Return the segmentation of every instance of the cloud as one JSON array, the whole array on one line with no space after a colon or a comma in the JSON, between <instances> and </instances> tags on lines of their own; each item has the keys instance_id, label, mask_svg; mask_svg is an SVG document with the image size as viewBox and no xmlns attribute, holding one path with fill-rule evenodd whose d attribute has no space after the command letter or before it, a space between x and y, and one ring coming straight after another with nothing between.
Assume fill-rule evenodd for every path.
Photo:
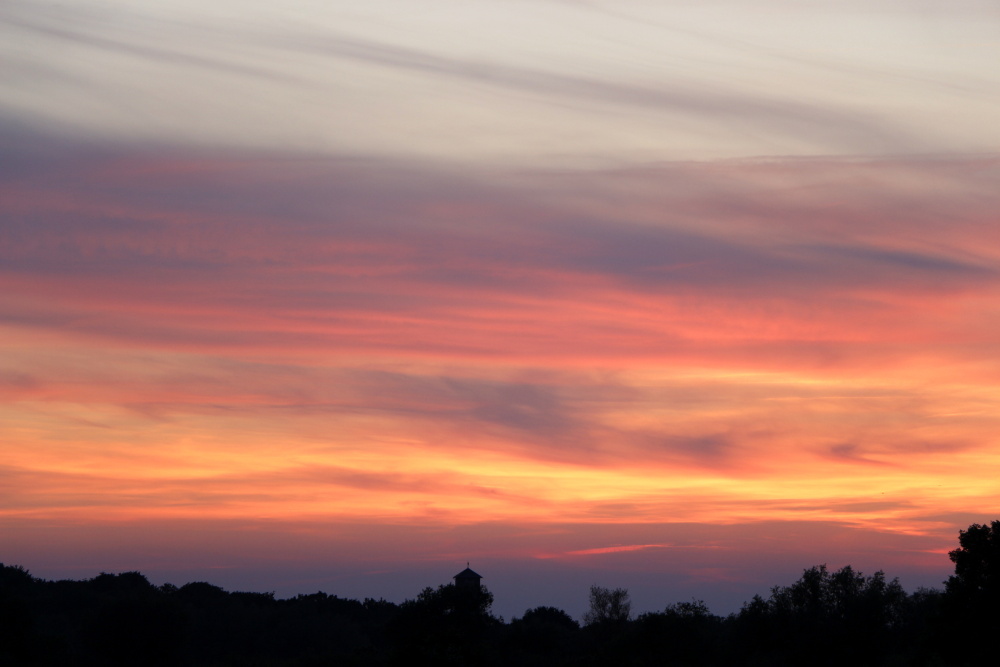
<instances>
[{"instance_id":1,"label":"cloud","mask_svg":"<svg viewBox=\"0 0 1000 667\"><path fill-rule=\"evenodd\" d=\"M583 606L593 581L631 587L638 605L649 609L708 590L731 607L819 562L914 575L913 583L939 584L957 531L995 503L998 349L1000 160L994 154L633 163L629 145L656 157L699 154L707 135L730 155L756 150L906 151L955 134L989 147L973 106L948 109L953 128L920 123L913 98L857 94L893 72L829 60L819 77L867 72L838 93L762 86L741 56L773 64L788 55L733 43L744 77L645 75L646 59L616 76L612 61L531 59L479 44L401 38L389 29L368 37L362 24L278 29L249 14L229 27L204 17L160 22L144 12L77 13L23 3L0 8L5 53L13 54L0 106L0 389L0 525L9 559L86 577L115 566L177 576L206 568L294 593L328 582L338 594L403 596L447 578L469 560L517 604ZM173 140L272 146L270 134L303 137L308 150L196 149ZM558 153L622 158L618 167L547 166ZM488 166L480 141L530 155L516 167ZM554 581L574 594L545 599ZM451 154L453 162L398 157Z\"/></svg>"},{"instance_id":2,"label":"cloud","mask_svg":"<svg viewBox=\"0 0 1000 667\"><path fill-rule=\"evenodd\" d=\"M841 460L868 465L880 466L891 465L890 463L871 458L862 454L858 445L853 443L843 443L832 446L830 449L831 456Z\"/></svg>"},{"instance_id":3,"label":"cloud","mask_svg":"<svg viewBox=\"0 0 1000 667\"><path fill-rule=\"evenodd\" d=\"M337 61L351 61L413 75L440 78L458 83L463 87L479 86L555 102L588 105L595 110L638 109L666 116L678 114L724 126L739 125L760 133L849 147L860 153L875 144L897 150L913 145L915 138L900 128L900 124L873 111L831 107L829 103L780 94L780 87L750 89L676 77L642 83L627 83L599 72L520 66L502 53L489 60L471 57L462 58L350 34L318 23L309 30L274 29L257 17L248 18L249 25L240 31L205 17L183 21L158 18L137 8L119 15L117 24L108 24L99 11L77 8L73 27L27 5L16 5L3 16L4 27L64 46L68 44L96 49L124 60L138 60L177 69L264 80L303 89L315 88L318 83L282 63L299 62L298 71L311 71L314 58L327 59L326 67L337 67ZM29 61L20 66L47 72L49 78L60 76L58 64L47 61L47 67ZM262 58L260 51L265 46L272 51Z\"/></svg>"},{"instance_id":4,"label":"cloud","mask_svg":"<svg viewBox=\"0 0 1000 667\"><path fill-rule=\"evenodd\" d=\"M10 453L9 514L81 521L99 510L117 519L270 516L455 526L474 521L520 521L522 525L702 522L831 521L847 529L918 534L940 529L928 516L957 515L992 492L981 472L996 419L989 361L996 316L996 161L982 158L671 163L636 169L582 171L465 169L421 162L237 152L227 154L121 145L93 147L38 134L39 142L11 139L25 159L3 172L0 262L0 421ZM685 544L651 529L535 550L562 554L614 545ZM641 560L648 548L615 556Z\"/></svg>"},{"instance_id":5,"label":"cloud","mask_svg":"<svg viewBox=\"0 0 1000 667\"><path fill-rule=\"evenodd\" d=\"M864 228L870 221L864 206L840 211L840 243L826 243L826 220L811 221L809 208L794 200L755 204L749 227L744 212L735 212L717 203L740 195L730 185L732 178L753 180L762 169L749 164L723 176L692 170L703 196L679 196L680 213L669 196L640 197L612 212L581 214L578 203L544 201L536 187L488 186L489 172L478 178L442 172L415 176L389 165L363 165L339 160L305 163L285 160L205 163L153 158L107 160L98 172L68 172L56 183L21 182L12 194L11 210L26 212L3 222L14 242L6 259L12 263L34 249L32 261L48 271L98 271L94 259L110 263L104 272L144 267L151 271L184 271L184 276L242 280L244 275L268 275L282 299L322 298L335 307L342 298L355 307L391 308L391 293L360 288L405 281L439 288L443 305L461 296L460 284L488 296L533 285L540 294L564 295L577 284L589 290L622 286L655 295L707 290L748 295L763 288L779 296L798 297L804 289L852 291L863 287L910 291L977 285L995 278L988 259L970 245L964 248L931 247L932 232L925 231L921 250L891 247L887 239L865 240ZM794 224L796 239L767 241L751 233L766 218L785 236ZM571 187L591 199L602 175L581 175ZM883 213L909 193L889 191L882 198ZM647 206L664 211L659 223L649 224ZM62 243L44 245L42 231L61 235ZM838 186L816 192L815 200L838 196ZM282 171L298 170L298 182L290 184ZM884 223L894 227L904 205ZM803 243L813 228L820 242ZM667 167L662 177L672 178L679 167ZM699 216L712 224L696 230ZM398 298L412 303L412 292ZM377 172L383 185L373 187ZM932 162L927 177L935 179Z\"/></svg>"},{"instance_id":6,"label":"cloud","mask_svg":"<svg viewBox=\"0 0 1000 667\"><path fill-rule=\"evenodd\" d=\"M493 62L459 59L342 34L329 33L321 35L290 35L273 43L288 51L350 59L384 67L459 80L466 83L506 88L547 98L566 98L596 105L637 107L654 111L681 113L722 122L746 124L771 133L817 138L854 147L859 152L876 144L900 147L912 145L913 139L887 119L868 112L837 111L821 104L811 104L773 94L752 94L710 86L660 82L647 86L625 84L612 80L515 66L499 61Z\"/></svg>"},{"instance_id":7,"label":"cloud","mask_svg":"<svg viewBox=\"0 0 1000 667\"><path fill-rule=\"evenodd\" d=\"M189 67L206 68L226 73L268 79L285 82L293 82L296 78L286 73L279 73L265 69L227 61L221 58L191 54L176 49L159 47L149 42L134 43L77 29L70 29L60 26L47 25L39 20L26 19L8 14L3 21L7 26L45 36L61 43L71 42L113 52L119 55L132 56ZM148 30L151 26L142 26Z\"/></svg>"},{"instance_id":8,"label":"cloud","mask_svg":"<svg viewBox=\"0 0 1000 667\"><path fill-rule=\"evenodd\" d=\"M110 10L85 1L56 11L23 1L4 5L0 26L12 44L3 105L22 118L77 128L82 135L139 136L204 145L287 146L392 154L435 155L461 160L516 159L523 164L584 159L634 160L636 156L904 153L958 145L967 149L985 145L976 123L990 106L990 72L977 73L974 53L928 70L918 57L895 63L892 48L855 55L839 47L842 28L807 9L802 20L821 27L828 47L805 59L801 35L750 19L739 37L697 14L671 18L671 9L616 9L616 15L570 7L509 7L501 3L459 12L449 21L426 20L403 28L394 15L366 21L385 9L379 6L346 15L337 8L317 8L308 23L276 18L267 4L243 7L239 21L228 21L215 12L166 10L138 5ZM922 22L904 14L895 29L908 40L900 54L924 48ZM934 104L945 105L957 122L945 127L934 114ZM557 28L542 37L531 26L542 17ZM506 37L523 26L519 40ZM873 17L866 15L857 24L869 25Z\"/></svg>"},{"instance_id":9,"label":"cloud","mask_svg":"<svg viewBox=\"0 0 1000 667\"><path fill-rule=\"evenodd\" d=\"M599 547L568 552L563 556L576 556L599 555L615 553L636 551L646 549L654 549L669 548L674 545L664 544L643 544L641 545L619 545L608 547ZM538 556L541 557L556 557L554 556Z\"/></svg>"}]
</instances>

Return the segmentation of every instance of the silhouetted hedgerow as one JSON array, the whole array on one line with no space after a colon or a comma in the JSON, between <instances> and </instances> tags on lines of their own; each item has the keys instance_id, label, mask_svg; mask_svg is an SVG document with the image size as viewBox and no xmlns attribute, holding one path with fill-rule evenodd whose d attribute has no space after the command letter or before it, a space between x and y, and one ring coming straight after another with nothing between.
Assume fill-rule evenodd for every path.
<instances>
[{"instance_id":1,"label":"silhouetted hedgerow","mask_svg":"<svg viewBox=\"0 0 1000 667\"><path fill-rule=\"evenodd\" d=\"M738 613L720 618L698 600L669 604L663 610L630 618L627 590L593 588L585 627L559 608L538 607L507 623L491 614L492 594L484 588L452 585L429 588L399 605L381 600L352 600L321 592L280 600L272 593L228 592L205 581L155 587L140 573L101 574L86 581L48 581L36 578L21 566L0 566L0 665L24 665L245 667L428 665L440 666L637 667L785 666L816 665L960 667L985 664L993 648L989 640L1000 619L1000 525L999 521L960 532L960 547L949 554L957 569L944 591L922 589L910 594L880 572L867 576L848 566L832 572L822 565L806 569L798 581L749 600Z\"/></svg>"}]
</instances>

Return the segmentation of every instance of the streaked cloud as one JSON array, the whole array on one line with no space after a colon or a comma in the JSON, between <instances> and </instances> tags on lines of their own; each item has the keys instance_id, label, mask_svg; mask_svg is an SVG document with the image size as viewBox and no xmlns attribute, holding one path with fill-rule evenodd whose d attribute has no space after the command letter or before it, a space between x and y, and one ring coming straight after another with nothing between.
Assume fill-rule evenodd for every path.
<instances>
[{"instance_id":1,"label":"streaked cloud","mask_svg":"<svg viewBox=\"0 0 1000 667\"><path fill-rule=\"evenodd\" d=\"M946 15L921 13L904 6L883 7L879 14L855 3L828 8L771 2L772 10L733 3L703 7L622 3L509 3L497 0L466 6L445 0L419 0L420 10L401 14L393 3L305 3L298 12L255 1L213 7L138 2L112 8L99 0L78 0L67 5L12 1L0 13L0 27L7 37L5 83L0 109L51 126L74 126L106 136L127 136L162 142L296 149L441 158L462 161L574 165L582 160L604 164L663 159L729 158L756 155L885 155L950 151L997 150L999 138L988 123L1000 93L1000 81L987 65L996 49L989 11L974 3Z\"/></svg>"},{"instance_id":2,"label":"streaked cloud","mask_svg":"<svg viewBox=\"0 0 1000 667\"><path fill-rule=\"evenodd\" d=\"M884 484L894 498L949 457L958 475L963 457L981 457L996 397L984 387L997 281L991 247L994 162L923 160L732 163L715 166L668 164L657 170L569 174L488 170L478 173L374 161L217 154L210 160L173 153L115 151L60 162L7 180L2 315L8 343L2 385L16 439L66 438L104 462L120 461L129 446L108 448L109 438L148 444L177 475L193 464L214 499L248 500L234 485L261 488L298 483L302 466L316 466L336 488L403 492L407 503L424 495L450 513L466 502L508 516L549 483L549 509L572 503L576 516L663 517L677 501L654 491L702 475L706 501L728 485L761 493L778 478L777 496L806 491L795 479L824 479L832 464L842 471L829 507L866 502L868 484ZM905 238L890 232L929 191L939 211L950 201L960 229L923 223L918 213ZM876 173L884 186L852 203L844 198L864 191L843 184ZM217 475L231 466L226 439L241 441L241 473ZM374 474L368 456L400 461L400 473ZM829 201L840 201L835 235L825 215L809 215ZM439 479L450 468L457 496L421 479ZM648 182L684 181L683 190L647 190ZM414 478L401 471L422 458L429 467ZM871 227L872 202L887 222ZM37 453L21 467L46 469ZM164 480L163 497L184 496ZM193 443L169 455L170 444L190 439ZM608 465L623 477L600 481ZM53 449L54 471L69 471ZM777 173L783 186L763 195ZM575 469L564 484L558 465ZM472 468L454 467L464 451Z\"/></svg>"},{"instance_id":3,"label":"streaked cloud","mask_svg":"<svg viewBox=\"0 0 1000 667\"><path fill-rule=\"evenodd\" d=\"M902 572L921 585L942 581L955 532L995 506L1000 300L1000 138L992 123L1000 93L989 7L959 2L932 23L903 3L831 8L791 3L687 5L421 0L403 17L388 2L303 4L302 13L265 3L190 3L113 5L81 0L67 5L12 1L0 11L0 197L0 527L13 560L69 572L57 551L101 568L158 569L164 577L206 568L263 577L283 563L289 589L335 582L372 596L446 563L482 559L498 586L531 579L530 596L570 585L645 585L638 603L661 609L653 589L716 599L730 607L817 562Z\"/></svg>"}]
</instances>

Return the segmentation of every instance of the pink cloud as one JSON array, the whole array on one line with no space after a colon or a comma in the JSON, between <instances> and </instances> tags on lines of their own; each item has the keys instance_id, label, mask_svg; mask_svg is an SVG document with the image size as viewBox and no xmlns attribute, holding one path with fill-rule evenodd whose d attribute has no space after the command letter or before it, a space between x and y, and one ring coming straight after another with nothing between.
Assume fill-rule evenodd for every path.
<instances>
[{"instance_id":1,"label":"pink cloud","mask_svg":"<svg viewBox=\"0 0 1000 667\"><path fill-rule=\"evenodd\" d=\"M599 173L454 173L442 168L345 160L298 162L273 157L208 159L126 153L69 160L7 181L0 253L0 438L8 446L3 513L31 555L45 543L22 519L71 523L216 520L242 531L258 517L273 517L275 534L322 531L323 521L348 523L353 560L368 559L364 538L386 547L399 525L412 523L423 541L404 549L416 561L469 554L538 561L537 554L649 572L668 566L679 577L753 577L779 552L792 572L827 553L869 569L881 560L924 572L969 512L996 504L993 479L985 475L997 424L994 383L997 367L996 164L981 160L806 161L683 165ZM731 551L758 553L760 562L739 565ZM305 539L315 559L334 547ZM237 557L212 541L221 561ZM501 523L506 541L487 534ZM471 543L441 536L472 534Z\"/></svg>"}]
</instances>

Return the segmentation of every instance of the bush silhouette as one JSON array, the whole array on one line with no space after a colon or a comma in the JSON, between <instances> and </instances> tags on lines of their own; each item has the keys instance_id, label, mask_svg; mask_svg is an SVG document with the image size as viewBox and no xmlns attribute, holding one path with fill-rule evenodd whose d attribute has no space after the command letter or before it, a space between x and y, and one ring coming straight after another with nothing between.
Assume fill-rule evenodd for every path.
<instances>
[{"instance_id":1,"label":"bush silhouette","mask_svg":"<svg viewBox=\"0 0 1000 667\"><path fill-rule=\"evenodd\" d=\"M189 667L363 665L373 667L392 665L564 667L668 665L672 667L745 666L959 667L992 663L994 650L990 640L1000 624L1000 520L987 524L973 524L959 533L959 546L948 554L956 568L944 591L921 589L910 595L880 571L868 576L847 566L833 572L823 564L805 570L797 581L756 596L727 618L716 616L699 600L675 603L632 620L628 590L590 587L590 605L583 628L563 610L543 605L506 624L492 614L493 595L484 588L452 585L427 588L401 605L367 598L362 602L320 592L279 601L272 593L230 592L206 582L154 587L140 572L104 573L86 581L44 581L19 566L0 566L0 665L40 665Z\"/></svg>"}]
</instances>

